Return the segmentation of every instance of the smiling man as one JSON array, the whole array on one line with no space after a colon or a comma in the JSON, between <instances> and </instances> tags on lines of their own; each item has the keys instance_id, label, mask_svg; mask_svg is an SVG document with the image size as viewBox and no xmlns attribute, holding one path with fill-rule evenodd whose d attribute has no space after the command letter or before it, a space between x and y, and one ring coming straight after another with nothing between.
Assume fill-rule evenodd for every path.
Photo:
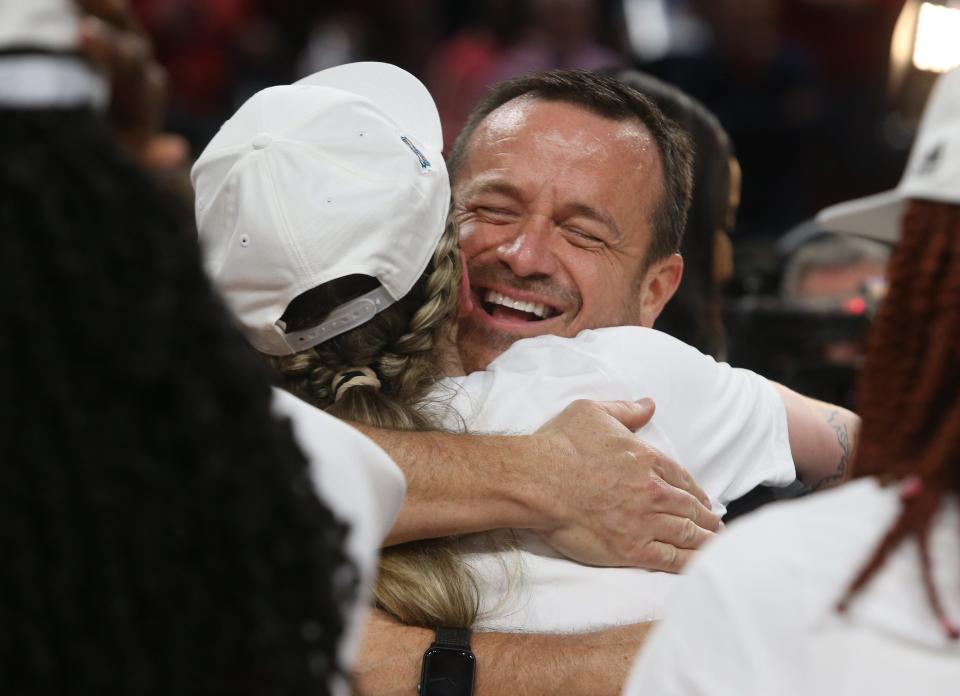
<instances>
[{"instance_id":1,"label":"smiling man","mask_svg":"<svg viewBox=\"0 0 960 696\"><path fill-rule=\"evenodd\" d=\"M481 370L519 339L541 335L574 336L584 329L628 325L651 326L680 283L683 265L679 250L692 188L692 153L688 137L637 92L610 77L577 71L550 71L499 84L473 112L448 157L455 216L461 228L461 247L467 262L469 289L462 294L458 346L466 371ZM530 694L619 694L630 661L647 633L644 624L571 635L477 633L472 642L478 665L475 696ZM368 433L400 461L412 482L395 541L467 530L464 526L438 528L438 510L451 508L468 475L480 494L456 510L461 517L491 496L490 481L511 481L517 494L548 479L504 478L496 457L480 468L467 463L484 461L487 452L467 452L436 440L432 450L414 448L412 434L423 440L426 433L393 435L367 428ZM369 626L357 676L362 692L377 695L409 693L434 634L431 630L399 625L377 613ZM607 433L570 415L550 428L570 434L569 447L551 450L552 457L591 441L604 453L589 467L572 471L555 460L544 465L581 494L594 489L608 457L618 457L626 443L639 444L631 435L614 446ZM627 497L638 504L636 513L616 516L635 541L655 527L639 524L638 511L656 511L661 505L636 488ZM592 558L581 550L594 535L579 526L568 533L550 534L551 543L572 558ZM679 488L667 496L697 524L715 531L717 523L692 510L700 504ZM597 563L668 569L661 561L603 562ZM434 470L424 467L435 453L445 454ZM641 465L649 455L633 449L629 456ZM421 493L425 481L437 491L431 499ZM468 466L454 477L449 470L462 462ZM510 462L525 461L512 451ZM428 522L421 521L424 511L432 511ZM467 696L468 690L449 692Z\"/></svg>"},{"instance_id":2,"label":"smiling man","mask_svg":"<svg viewBox=\"0 0 960 696\"><path fill-rule=\"evenodd\" d=\"M461 244L469 269L470 295L464 303L468 310L460 322L459 345L466 369L481 370L518 339L547 334L572 337L584 329L626 325L651 326L680 283L683 262L678 253L690 194L690 146L686 135L670 124L639 94L609 78L586 73L559 71L526 77L499 85L477 108L455 144L448 163L453 185L454 214L461 227Z\"/></svg>"}]
</instances>

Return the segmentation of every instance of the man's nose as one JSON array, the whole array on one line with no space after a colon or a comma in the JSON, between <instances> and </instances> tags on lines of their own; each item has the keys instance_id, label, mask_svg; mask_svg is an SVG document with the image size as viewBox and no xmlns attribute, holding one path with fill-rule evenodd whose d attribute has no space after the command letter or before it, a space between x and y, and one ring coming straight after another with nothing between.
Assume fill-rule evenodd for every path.
<instances>
[{"instance_id":1,"label":"man's nose","mask_svg":"<svg viewBox=\"0 0 960 696\"><path fill-rule=\"evenodd\" d=\"M551 276L556 270L556 260L552 247L554 239L554 222L543 216L527 216L516 229L516 235L502 242L497 248L497 258L509 267L516 276L523 277L538 275Z\"/></svg>"}]
</instances>

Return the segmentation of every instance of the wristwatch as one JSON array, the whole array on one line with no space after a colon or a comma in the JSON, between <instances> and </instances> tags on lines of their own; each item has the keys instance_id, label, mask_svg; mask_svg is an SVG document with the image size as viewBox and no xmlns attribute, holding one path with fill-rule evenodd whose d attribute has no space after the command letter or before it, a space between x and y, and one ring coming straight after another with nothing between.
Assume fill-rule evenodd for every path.
<instances>
[{"instance_id":1,"label":"wristwatch","mask_svg":"<svg viewBox=\"0 0 960 696\"><path fill-rule=\"evenodd\" d=\"M459 628L437 628L435 640L424 654L420 682L417 689L420 696L472 696L475 677L476 658L470 648L470 630Z\"/></svg>"}]
</instances>

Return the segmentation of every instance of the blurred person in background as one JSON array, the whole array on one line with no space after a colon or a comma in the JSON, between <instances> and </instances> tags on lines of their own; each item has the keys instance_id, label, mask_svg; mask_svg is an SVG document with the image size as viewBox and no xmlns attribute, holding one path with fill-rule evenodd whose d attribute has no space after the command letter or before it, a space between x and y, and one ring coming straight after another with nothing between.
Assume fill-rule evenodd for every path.
<instances>
[{"instance_id":1,"label":"blurred person in background","mask_svg":"<svg viewBox=\"0 0 960 696\"><path fill-rule=\"evenodd\" d=\"M870 323L885 292L885 268L890 252L889 246L880 242L826 232L813 219L798 226L777 240L771 265L777 268L775 295L749 295L730 303L727 319L731 328L731 356L734 361L784 383L805 394L856 409L855 392L856 377L862 367Z\"/></svg>"},{"instance_id":2,"label":"blurred person in background","mask_svg":"<svg viewBox=\"0 0 960 696\"><path fill-rule=\"evenodd\" d=\"M680 252L684 262L684 273L679 288L656 320L656 328L676 337L719 360L724 360L726 355L726 333L723 323L721 296L722 285L731 278L733 259L729 232L735 224L740 192L740 169L729 138L717 119L701 104L678 88L639 71L626 70L613 73L619 79L648 97L670 118L680 125L692 138L694 152L692 200Z\"/></svg>"},{"instance_id":3,"label":"blurred person in background","mask_svg":"<svg viewBox=\"0 0 960 696\"><path fill-rule=\"evenodd\" d=\"M142 40L119 3L83 2L84 20L67 0L0 0L0 230L0 323L0 385L5 401L0 450L6 481L0 492L0 541L4 562L0 608L0 691L19 694L263 694L345 694L368 589L379 544L403 501L403 477L385 454L353 430L283 392L272 391L260 361L245 347L202 271L193 224L131 156L133 143L151 143L150 121L125 120L129 135L118 142L103 112L145 115L154 103L151 90L112 92L131 103L107 102L108 84L77 53L78 44L110 74L133 69L140 75L154 71L147 52L123 50Z\"/></svg>"},{"instance_id":4,"label":"blurred person in background","mask_svg":"<svg viewBox=\"0 0 960 696\"><path fill-rule=\"evenodd\" d=\"M825 209L817 221L826 229L896 243L888 269L889 286L872 328L859 396L864 416L861 441L853 465L855 480L832 492L770 509L734 526L691 563L688 585L676 596L672 612L653 633L629 681L625 694L816 694L954 694L960 675L960 490L960 350L960 69L942 75L932 93L903 178L896 190Z\"/></svg>"},{"instance_id":5,"label":"blurred person in background","mask_svg":"<svg viewBox=\"0 0 960 696\"><path fill-rule=\"evenodd\" d=\"M886 267L890 256L890 246L877 241L824 232L797 245L787 255L781 283L781 297L788 306L832 310L846 307L865 311L868 304L875 304L881 297ZM859 298L863 301L863 305L852 303Z\"/></svg>"},{"instance_id":6,"label":"blurred person in background","mask_svg":"<svg viewBox=\"0 0 960 696\"><path fill-rule=\"evenodd\" d=\"M798 311L822 315L824 322L846 316L852 319L862 316L872 318L886 288L885 274L891 251L889 245L874 240L826 232L800 243L789 252L785 262L781 284L781 300L786 311ZM854 377L861 367L866 349L867 331L851 336L838 331L833 338L820 347L820 358L827 366L850 366L851 386Z\"/></svg>"}]
</instances>

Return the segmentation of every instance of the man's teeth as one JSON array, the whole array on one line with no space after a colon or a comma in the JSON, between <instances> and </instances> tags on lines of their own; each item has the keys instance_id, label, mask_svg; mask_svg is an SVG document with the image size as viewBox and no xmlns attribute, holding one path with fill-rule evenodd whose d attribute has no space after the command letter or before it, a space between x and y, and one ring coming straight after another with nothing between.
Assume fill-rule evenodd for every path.
<instances>
[{"instance_id":1,"label":"man's teeth","mask_svg":"<svg viewBox=\"0 0 960 696\"><path fill-rule=\"evenodd\" d=\"M488 290L484 299L488 303L500 305L513 309L534 314L540 318L546 318L547 314L547 307L542 304L515 300L497 292Z\"/></svg>"}]
</instances>

